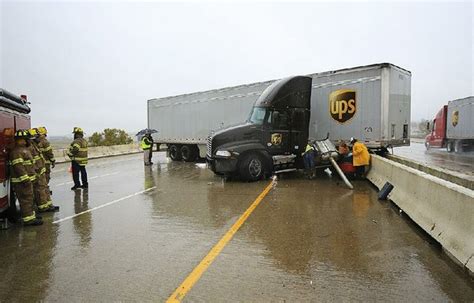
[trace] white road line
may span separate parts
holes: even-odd
[[[66,221],[79,216],[83,214],[91,212],[96,210],[119,202],[130,198],[144,193],[152,190],[156,189],[156,186],[155,186],[139,192],[137,192],[129,195],[107,203],[101,205],[76,214],[71,216],[66,217],[52,222],[55,224],[65,221]]]
[[[114,175],[119,174],[119,172],[114,172],[112,173],[106,174],[98,176],[94,176],[87,179],[90,180],[91,180],[104,177]],[[67,182],[51,185],[55,187],[71,184],[73,184],[73,181],[68,181],[70,182]]]

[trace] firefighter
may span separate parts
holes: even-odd
[[[29,148],[31,153],[33,157],[36,174],[36,180],[33,182],[34,200],[39,212],[54,212],[59,210],[58,206],[53,205],[48,184],[45,176],[46,170],[45,161],[38,146],[40,140],[39,135],[37,129],[30,129],[29,132],[30,143]]]
[[[28,147],[28,139],[29,133],[25,130],[18,130],[15,134],[15,146],[9,155],[11,175],[11,180],[15,194],[18,199],[20,206],[23,225],[30,225],[34,226],[44,224],[41,219],[36,217],[34,210],[34,199],[33,186],[32,182],[36,180],[36,175],[33,158]]]
[[[83,130],[79,127],[74,127],[73,132],[74,136],[74,140],[71,144],[67,153],[72,162],[72,170],[74,185],[70,190],[76,190],[81,188],[88,189],[88,181],[87,177],[86,166],[88,162],[88,143],[84,138],[84,134]],[[81,176],[82,186],[79,180],[79,172]]]
[[[369,166],[370,160],[370,156],[367,148],[366,145],[354,138],[351,138],[352,149],[353,163],[354,168],[355,167],[356,171],[355,173],[356,177],[365,177],[366,167]]]
[[[51,173],[51,169],[55,167],[55,160],[53,151],[51,146],[50,143],[46,137],[47,137],[47,129],[43,126],[37,128],[39,135],[39,141],[38,146],[41,152],[45,162],[46,172],[45,174],[46,180],[48,184],[49,185]]]
[[[141,142],[141,147],[144,152],[144,165],[147,166],[154,164],[151,162],[152,156],[153,143],[153,139],[150,133],[147,133],[142,137]]]

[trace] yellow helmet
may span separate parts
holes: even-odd
[[[47,130],[46,127],[42,126],[41,126],[37,128],[39,134],[41,135],[45,135],[47,134]]]
[[[82,128],[78,127],[74,127],[73,129],[73,133],[83,133],[83,132]]]
[[[38,132],[36,128],[31,128],[33,129],[29,129],[28,132],[31,137],[34,137],[38,135]]]
[[[25,139],[29,137],[29,131],[25,130],[17,130],[15,133],[14,137],[17,138],[25,138]]]

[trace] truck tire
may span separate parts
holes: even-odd
[[[241,161],[240,160],[239,169],[240,177],[245,181],[249,181],[251,182],[259,180],[264,176],[265,172],[265,165],[263,157],[256,153],[249,153],[245,155]]]
[[[193,162],[196,160],[197,156],[197,147],[194,145],[183,145],[181,148],[180,152],[181,152],[182,159],[187,162]]]
[[[169,157],[174,161],[180,161],[182,160],[182,156],[180,146],[175,144],[171,144],[173,145],[169,145],[168,150]]]

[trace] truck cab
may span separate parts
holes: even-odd
[[[446,140],[446,126],[447,106],[445,105],[439,111],[436,115],[432,122],[428,125],[430,132],[425,138],[425,145],[427,149],[434,147],[441,148],[445,146]]]
[[[255,181],[272,172],[294,170],[300,166],[301,156],[308,139],[308,129],[310,118],[311,91],[312,78],[305,76],[295,76],[276,81],[265,90],[256,101],[247,121],[243,124],[234,126],[218,131],[208,138],[207,162],[213,172],[222,175],[239,175],[243,179],[249,181]]]

